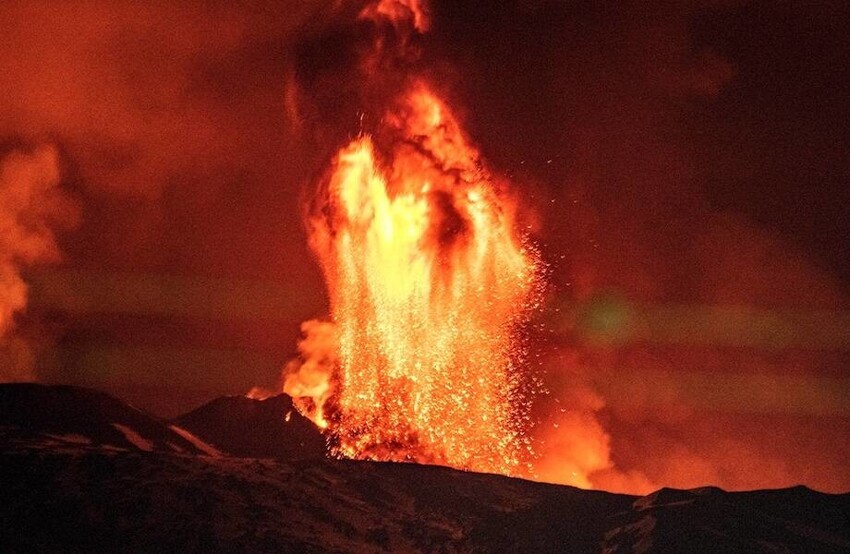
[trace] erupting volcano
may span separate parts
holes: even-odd
[[[363,134],[340,149],[319,185],[308,220],[310,246],[320,261],[331,301],[331,322],[308,321],[304,326],[306,337],[300,346],[301,359],[285,368],[284,390],[298,399],[300,410],[331,433],[333,454],[343,457],[427,462],[480,471],[516,474],[529,446],[525,433],[528,407],[518,367],[523,351],[519,328],[536,302],[539,285],[538,257],[527,237],[517,231],[514,202],[505,182],[489,173],[450,110],[424,78],[411,76],[403,89],[387,107],[373,135]],[[363,10],[361,17],[385,19],[410,26],[412,33],[428,28],[420,3],[381,3]]]

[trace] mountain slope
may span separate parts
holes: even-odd
[[[471,550],[525,552],[596,552],[609,514],[628,508],[633,498],[532,483],[496,476],[465,473],[437,467],[326,460],[283,463],[270,460],[198,457],[130,452],[30,453],[20,450],[0,455],[0,494],[13,502],[0,503],[0,551],[66,551],[343,552],[467,552]]]
[[[176,424],[228,453],[244,457],[270,457],[284,460],[324,458],[326,450],[326,443],[318,428],[295,409],[289,396],[281,394],[263,400],[253,399],[242,396],[231,396],[218,398],[176,419]]]
[[[0,552],[510,552],[850,552],[850,494],[828,495],[802,487],[774,491],[726,492],[711,487],[686,491],[662,489],[643,498],[428,466],[319,459],[282,460],[199,455],[205,448],[192,449],[194,436],[179,450],[173,447],[183,433],[106,395],[78,388],[7,385],[0,388]],[[215,403],[220,418],[229,415],[234,404],[272,416],[287,402],[250,404],[229,400]],[[254,425],[263,419],[236,420]]]
[[[850,495],[826,495],[801,486],[790,489],[741,492],[726,492],[717,488],[708,487],[692,490],[662,489],[635,501],[630,511],[613,518],[621,520],[605,534],[604,551],[609,552],[807,552],[850,552]]]
[[[719,490],[663,491],[641,498],[419,465],[327,460],[281,462],[267,459],[215,458],[174,454],[90,449],[76,452],[16,448],[4,450],[0,458],[0,552],[111,551],[304,552],[850,552],[850,495],[826,495],[806,489],[728,493]]]
[[[183,452],[195,454],[218,455],[216,450],[186,431],[167,424],[107,394],[80,387],[56,385],[52,386],[28,383],[0,384],[0,447],[22,443],[54,448],[100,447],[149,451]]]

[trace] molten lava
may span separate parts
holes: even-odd
[[[299,410],[329,432],[332,454],[345,457],[438,463],[460,468],[520,475],[520,464],[528,459],[529,442],[526,436],[528,402],[521,393],[523,375],[516,369],[523,352],[519,328],[536,302],[539,290],[538,254],[516,229],[515,206],[504,183],[488,172],[449,109],[422,77],[409,77],[371,135],[364,134],[342,147],[319,185],[308,223],[310,246],[319,259],[330,294],[331,322],[305,322],[299,360],[290,363],[284,371],[284,390],[295,398]],[[423,33],[429,26],[422,0],[382,0],[364,7],[359,18],[390,24],[411,33]],[[387,53],[377,44],[378,56]]]
[[[514,473],[527,446],[523,433],[526,402],[519,396],[519,377],[514,367],[522,351],[516,333],[534,299],[537,288],[536,254],[515,231],[514,210],[502,187],[482,167],[478,152],[470,145],[446,106],[422,83],[416,83],[383,118],[384,126],[375,137],[361,136],[339,151],[316,200],[310,223],[310,245],[319,258],[327,282],[338,357],[327,356],[328,349],[314,347],[330,335],[327,323],[307,323],[299,372],[289,370],[285,388],[295,396],[312,398],[312,405],[303,410],[320,424],[329,423],[335,440],[334,452],[345,457],[425,461],[484,471]]]

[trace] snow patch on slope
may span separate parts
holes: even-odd
[[[75,444],[82,445],[92,445],[92,440],[85,436],[78,434],[73,433],[65,434],[53,434],[45,433],[45,436],[65,443]]]
[[[112,426],[123,434],[128,441],[141,450],[149,452],[153,450],[154,444],[140,436],[135,430],[121,424],[115,423],[111,423]]]
[[[185,439],[193,444],[197,448],[204,452],[209,456],[218,458],[223,456],[221,452],[212,446],[206,443],[191,433],[175,425],[169,425],[170,429],[181,436]]]

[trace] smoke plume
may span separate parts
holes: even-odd
[[[26,309],[28,289],[23,274],[27,267],[60,261],[61,256],[54,229],[72,226],[77,218],[75,207],[60,187],[60,170],[58,153],[53,146],[41,146],[31,151],[15,150],[6,154],[0,161],[0,381],[24,381],[34,379],[32,355],[26,340],[14,336],[15,316]]]
[[[334,392],[333,377],[339,361],[339,349],[338,330],[332,322],[317,320],[307,320],[301,326],[304,337],[298,343],[299,358],[286,363],[283,374],[283,391],[292,397],[294,402],[300,411],[321,426],[327,425],[323,408]]]

